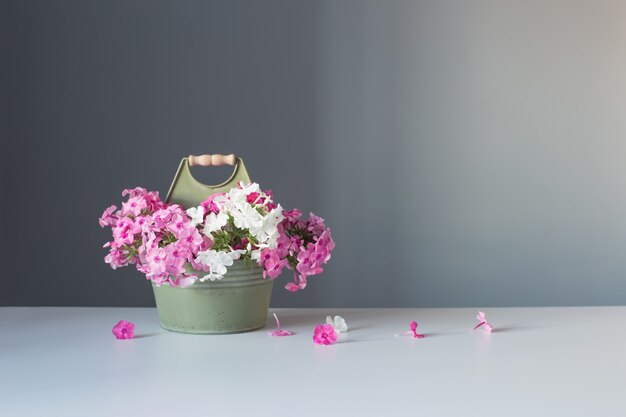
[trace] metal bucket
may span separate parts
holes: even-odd
[[[222,279],[215,281],[197,282],[186,288],[172,287],[166,284],[159,286],[152,284],[161,327],[169,331],[200,334],[221,334],[245,332],[265,327],[273,284],[273,280],[263,278],[262,269],[253,261],[236,260]]]

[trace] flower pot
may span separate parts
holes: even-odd
[[[197,282],[186,288],[171,287],[167,284],[153,287],[161,327],[167,330],[186,333],[203,334],[222,334],[244,332],[262,328],[266,323],[273,284],[273,280],[262,278],[262,268],[252,261],[235,260],[222,280]],[[199,271],[199,277],[204,274]]]

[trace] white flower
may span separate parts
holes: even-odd
[[[344,319],[340,316],[335,316],[334,319],[329,316],[327,316],[326,321],[326,323],[332,325],[336,333],[347,332],[348,328],[346,323]]]
[[[192,219],[190,220],[192,225],[195,226],[202,223],[204,219],[204,207],[200,206],[196,207],[194,207],[187,210],[186,211],[186,212],[189,216]]]
[[[252,183],[248,184],[240,183],[241,188],[237,187],[231,189],[228,193],[231,199],[235,204],[242,203],[247,201],[247,195],[256,192],[260,192],[260,186],[256,183]]]
[[[278,224],[284,219],[282,206],[278,205],[262,219],[262,223],[260,227],[250,228],[251,233],[256,237],[259,242],[265,242],[271,248],[275,248],[277,240],[279,236],[278,229]]]
[[[228,215],[223,211],[218,214],[212,213],[207,215],[203,232],[205,235],[210,236],[211,232],[219,230],[227,224],[228,219]]]
[[[233,217],[235,226],[241,229],[249,229],[254,235],[253,229],[257,229],[261,227],[263,222],[263,217],[253,206],[246,202],[241,203],[235,203],[235,204],[231,213]]]
[[[227,266],[232,266],[234,259],[239,259],[240,255],[238,251],[228,253],[223,251],[217,251],[211,249],[199,252],[196,258],[196,262],[199,262],[210,267],[210,272],[199,280],[205,282],[208,278],[212,281],[222,279],[227,272]]]

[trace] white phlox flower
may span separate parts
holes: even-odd
[[[196,207],[193,207],[185,211],[190,216],[190,221],[193,226],[200,224],[204,221],[204,214],[205,212],[204,207],[200,206]]]

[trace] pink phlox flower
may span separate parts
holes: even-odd
[[[296,292],[305,288],[307,284],[307,281],[306,276],[302,275],[298,275],[298,274],[294,272],[294,282],[290,282],[285,285],[285,287],[288,291],[292,292]]]
[[[193,269],[197,271],[209,272],[211,270],[210,269],[209,265],[205,264],[206,263],[196,261],[195,257],[191,257],[190,263]]]
[[[247,252],[247,249],[246,249],[249,242],[249,240],[245,237],[241,239],[241,241],[234,245],[233,244],[233,249],[236,250],[244,250],[244,252]]]
[[[147,207],[150,212],[153,212],[164,207],[165,207],[165,203],[162,202],[159,197],[159,193],[156,191],[152,192],[148,192],[144,197],[148,205]]]
[[[410,329],[412,333],[414,338],[423,338],[426,337],[422,334],[418,334],[417,331],[418,324],[416,321],[412,321],[410,324]]]
[[[177,276],[182,275],[185,271],[185,265],[188,260],[191,259],[191,253],[188,249],[177,244],[172,244],[165,247],[166,253],[168,254],[166,262],[167,268],[167,272],[172,275]]]
[[[181,276],[176,279],[172,280],[170,280],[170,285],[175,286],[173,287],[185,288],[190,286],[194,284],[198,279],[196,275],[191,275],[189,276]]]
[[[168,254],[166,248],[160,248],[156,247],[151,249],[147,251],[146,258],[150,270],[153,274],[157,275],[165,273],[167,270],[167,266]]]
[[[283,212],[284,217],[287,222],[294,222],[298,220],[302,215],[301,211],[297,209],[293,209],[288,211]]]
[[[132,189],[124,189],[122,192],[122,196],[124,197],[128,195],[130,199],[131,198],[140,196],[144,196],[148,193],[146,189],[141,187],[136,187]]]
[[[307,220],[306,225],[307,230],[311,232],[313,235],[317,236],[321,235],[324,231],[326,227],[323,219],[311,212],[309,215],[309,219]]]
[[[281,273],[284,267],[288,266],[288,261],[285,259],[281,259],[276,250],[268,249],[264,249],[261,253],[259,261],[259,265],[264,268],[263,275],[264,278],[271,277],[269,278],[273,279],[277,278]]]
[[[135,239],[135,235],[141,231],[141,228],[136,225],[133,220],[127,217],[123,217],[118,220],[116,225],[113,229],[113,233],[114,241],[119,245],[127,244],[128,245],[133,243]]]
[[[264,200],[264,197],[259,197],[261,196],[259,192],[252,192],[246,196],[246,201],[250,204],[258,205],[262,205]]]
[[[128,201],[122,203],[122,209],[121,211],[122,215],[129,215],[138,216],[143,209],[147,207],[147,203],[144,198],[140,196],[135,196],[137,197],[132,197],[128,199]]]
[[[328,250],[329,254],[335,247],[335,243],[331,236],[331,229],[327,228],[319,237],[316,243],[316,246],[320,247],[324,247]]]
[[[146,272],[146,279],[152,281],[155,285],[160,286],[169,281],[167,273],[160,273]]]
[[[167,208],[163,208],[154,212],[151,217],[152,217],[155,226],[160,229],[164,229],[171,218],[172,212]]]
[[[204,242],[203,237],[195,227],[189,227],[184,229],[178,238],[181,245],[185,247],[194,253],[198,251]]]
[[[221,210],[219,206],[216,201],[222,198],[227,195],[224,193],[218,193],[210,196],[204,201],[199,204],[204,208],[205,212],[205,216],[209,214],[209,213],[213,213],[218,214]]]
[[[125,320],[121,320],[113,327],[112,332],[117,339],[134,339],[134,331],[135,327],[134,323]]]
[[[128,253],[121,249],[119,245],[115,242],[109,242],[103,246],[109,247],[109,253],[105,256],[104,261],[112,267],[110,268],[114,269],[128,265],[130,261],[128,255]]]
[[[321,345],[329,345],[337,342],[338,336],[333,326],[329,324],[319,324],[315,326],[313,336],[313,343]]]
[[[315,245],[310,242],[306,249],[301,248],[300,252],[298,253],[297,258],[298,264],[296,268],[299,273],[304,276],[316,275],[324,271],[320,263],[316,258]]]
[[[179,239],[188,229],[192,228],[197,231],[195,227],[191,226],[189,219],[185,214],[176,213],[171,216],[170,220],[167,224],[167,229],[175,235]]]
[[[281,258],[286,258],[288,254],[289,254],[288,249],[290,245],[290,239],[284,235],[280,235],[277,241],[275,250],[278,257]]]
[[[473,329],[472,331],[474,331],[479,328],[479,327],[484,326],[484,330],[488,333],[492,333],[493,327],[490,323],[487,322],[486,317],[484,312],[480,311],[479,311],[477,315],[477,318],[479,322]]]
[[[277,326],[277,330],[272,331],[267,333],[271,336],[291,336],[293,333],[290,331],[281,329],[280,322],[275,312],[273,315],[276,321]]]
[[[102,215],[99,219],[99,225],[102,227],[111,226],[115,225],[118,219],[118,217],[115,213],[117,209],[117,206],[113,205],[105,209],[105,210]]]
[[[410,335],[414,338],[420,339],[425,337],[425,335],[417,333],[417,331],[418,323],[415,321],[411,321],[409,326],[410,330],[395,335],[396,337],[406,335]]]

